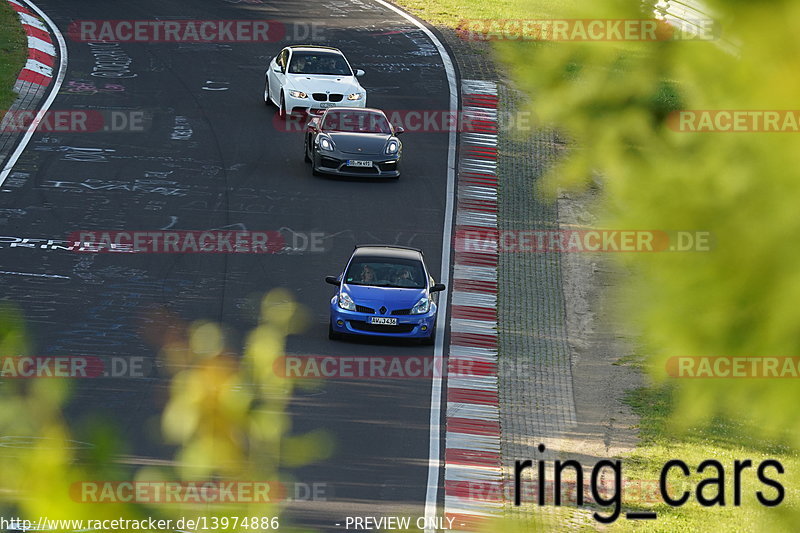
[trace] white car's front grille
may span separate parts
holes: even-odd
[[[332,94],[318,93],[313,93],[312,96],[315,101],[322,101],[322,102],[326,101],[337,102],[342,101],[344,95],[337,93]]]

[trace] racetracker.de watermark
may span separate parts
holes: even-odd
[[[522,41],[589,42],[618,41],[640,41],[713,40],[718,38],[720,32],[714,20],[705,18],[680,21],[669,21],[650,19],[462,19],[457,27],[457,33],[462,40],[471,41],[497,41],[501,40]]]
[[[521,500],[528,502],[538,501],[541,494],[546,503],[553,503],[557,491],[560,495],[561,504],[577,505],[580,500],[578,494],[581,493],[581,498],[584,504],[597,503],[592,496],[591,483],[585,482],[581,486],[573,479],[561,479],[558,487],[552,477],[552,472],[547,472],[544,482],[538,479],[534,481],[521,479],[519,490]],[[500,482],[451,481],[445,481],[449,488],[463,498],[475,501],[499,501],[514,502],[516,487],[515,481]],[[619,489],[627,503],[648,504],[663,503],[658,479],[641,480],[631,479],[621,479]],[[615,478],[603,477],[596,488],[601,496],[607,500],[615,495],[617,489]],[[670,482],[666,483],[669,491],[672,495],[688,487],[687,483]]]
[[[452,359],[446,361],[428,356],[333,356],[309,355],[307,356],[286,356],[276,359],[273,365],[274,374],[280,378],[297,379],[427,379],[433,377],[440,377],[446,374],[454,374],[472,376],[485,376],[494,372],[494,366],[480,361],[461,359]]]
[[[35,122],[35,131],[47,133],[88,133],[143,132],[147,130],[150,122],[148,114],[140,110],[54,110],[40,111],[11,110],[4,112],[0,111],[1,116],[0,123],[0,133],[11,132],[15,133],[27,131]]]
[[[556,230],[535,229],[531,230],[456,230],[455,247],[456,252],[477,253],[539,253],[554,252],[558,253],[587,252],[656,252],[679,251],[710,251],[712,247],[712,234],[706,231],[619,230],[597,229],[570,229]]]
[[[800,357],[794,356],[758,356],[754,357],[736,356],[675,356],[668,359],[665,366],[667,375],[674,378],[794,378],[800,377]]]
[[[81,252],[94,253],[112,252],[143,253],[278,253],[296,250],[299,241],[304,252],[324,252],[325,248],[323,241],[325,234],[318,232],[306,234],[291,232],[286,235],[279,230],[263,231],[197,230],[192,231],[146,230],[144,231],[81,231],[69,233],[67,241],[75,244],[72,250]]]
[[[670,129],[679,132],[728,132],[732,133],[763,132],[774,133],[772,132],[793,133],[800,132],[800,110],[684,110],[671,112],[667,118],[667,124]]]
[[[323,39],[325,26],[318,23],[285,23],[273,20],[186,20],[78,20],[68,24],[67,37],[76,42],[111,42],[176,43],[256,43],[289,41],[293,42],[302,41],[315,42]]]
[[[71,500],[81,503],[123,503],[160,504],[203,503],[207,504],[250,503],[265,503],[281,501],[326,501],[330,492],[330,486],[324,482],[304,483],[300,482],[256,481],[210,481],[79,481],[72,484],[69,489]]]
[[[384,110],[387,119],[396,128],[401,126],[406,133],[442,133],[451,132],[496,134],[502,132],[528,132],[542,124],[534,112],[523,110],[512,112],[486,108],[471,107],[457,111],[428,109],[394,110]],[[271,121],[276,132],[304,132],[311,118],[308,114],[297,112],[282,118],[276,113]],[[325,128],[330,129],[342,128],[346,131],[359,131],[358,126],[368,127],[377,125],[377,119],[375,124],[357,124],[354,113],[349,115],[345,112],[341,114],[344,118],[332,123],[326,121]]]
[[[151,374],[152,361],[139,356],[109,356],[105,357],[91,356],[6,356],[0,358],[0,378],[26,379],[41,378],[71,378],[75,379],[92,378],[142,378]]]
[[[79,481],[70,485],[70,496],[73,501],[81,503],[113,503],[172,504],[195,503],[216,504],[237,503],[266,503],[286,500],[286,490],[281,483],[273,481]]]

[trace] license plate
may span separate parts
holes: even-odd
[[[321,108],[326,108],[335,106],[335,103],[331,102],[324,102],[319,104]]]
[[[372,161],[358,160],[347,160],[347,166],[358,167],[372,167],[373,164]]]
[[[397,325],[397,318],[383,317],[371,317],[370,323],[374,325]]]

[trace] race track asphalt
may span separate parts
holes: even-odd
[[[48,0],[37,3],[65,34],[70,57],[65,80],[51,110],[85,110],[144,117],[144,131],[43,132],[35,134],[0,193],[0,296],[23,308],[35,355],[141,356],[155,362],[159,349],[147,340],[147,330],[158,326],[154,309],[166,310],[184,322],[207,320],[222,323],[237,346],[256,323],[259,297],[274,287],[286,287],[309,312],[309,327],[288,339],[288,354],[347,356],[433,356],[431,347],[387,342],[332,342],[327,339],[328,302],[333,290],[323,278],[338,273],[356,243],[393,243],[423,248],[430,270],[439,276],[446,200],[447,133],[409,131],[404,137],[404,168],[400,181],[343,180],[313,177],[302,157],[302,132],[286,132],[262,98],[265,65],[278,51],[315,25],[316,43],[342,48],[355,68],[362,68],[370,106],[393,110],[447,110],[449,101],[448,84],[440,56],[423,32],[387,8],[369,0],[326,0],[309,2],[208,0],[114,2],[82,0]],[[347,515],[423,514],[429,450],[430,378],[394,380],[330,380],[319,388],[298,390],[290,406],[293,433],[326,429],[335,442],[329,459],[287,472],[301,483],[322,487],[319,501],[292,503],[291,520],[331,531]],[[25,246],[16,238],[64,240],[72,232],[94,230],[204,230],[213,228],[271,230],[317,236],[323,244],[321,251],[305,250],[274,254],[162,254],[82,253],[45,245]],[[66,28],[76,20],[270,19],[286,24],[290,34],[281,42],[177,43],[119,43],[116,54],[131,58],[122,79],[91,76],[96,63],[92,46],[66,36]],[[68,418],[80,441],[85,420],[100,416],[113,421],[126,442],[125,461],[136,464],[171,458],[173,450],[154,437],[154,419],[166,396],[164,372],[141,379],[77,380]]]

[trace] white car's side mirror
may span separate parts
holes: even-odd
[[[360,77],[364,75],[365,73],[365,71],[360,69],[357,69],[355,73],[356,77]]]

